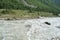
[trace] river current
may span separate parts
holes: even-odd
[[[9,20],[11,21],[4,20],[0,20],[0,40],[60,40],[60,18],[58,17],[55,18],[55,17],[51,18],[45,18],[35,19],[21,20]],[[49,25],[44,22],[47,22],[51,25]]]

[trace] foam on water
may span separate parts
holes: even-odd
[[[59,35],[60,37],[60,28],[57,27],[60,27],[60,18],[45,18],[41,19],[29,20],[26,22],[32,24],[32,26],[28,32],[27,31],[28,39],[29,40],[60,40]],[[48,22],[52,24],[50,25],[48,25],[43,22]],[[55,39],[55,37],[56,37],[56,38]],[[57,39],[57,37],[58,37],[58,38]]]
[[[12,21],[0,20],[0,40],[23,40],[23,38],[22,38],[24,34],[24,30],[23,32],[24,29],[23,26],[21,22],[22,22],[22,20],[20,21],[21,20]],[[23,20],[23,22],[24,22],[24,21]],[[23,30],[22,31],[22,29],[23,29]]]
[[[24,29],[23,28],[25,28],[21,26],[25,25],[25,26],[28,25],[29,27],[29,31],[28,29],[27,33],[26,37],[27,35],[27,40],[60,40],[60,18],[59,17],[57,18],[43,18],[37,19],[23,20],[16,20],[12,21],[0,20],[0,40],[23,40],[19,38],[21,38],[21,35],[23,35],[24,31],[22,31],[22,30],[26,30]],[[48,22],[52,25],[48,25],[43,22]],[[31,26],[32,27],[29,26],[30,24]],[[23,32],[21,34],[21,31]],[[21,27],[22,27],[22,29],[20,28]],[[23,37],[23,39],[24,39],[24,38]]]

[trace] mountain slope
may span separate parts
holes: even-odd
[[[58,1],[56,0],[0,0],[0,10],[1,8],[4,9],[2,8],[13,9],[21,9],[25,10],[23,9],[28,10],[26,9],[31,10],[31,9],[36,10],[48,12],[59,13],[60,13],[60,6],[59,8],[60,5],[57,6],[57,4],[60,4],[59,2],[60,2],[59,0]]]
[[[28,3],[33,4],[37,6],[41,9],[45,11],[59,11],[60,9],[56,6],[55,1],[56,0],[26,0]]]
[[[60,7],[60,0],[55,0],[56,5]]]

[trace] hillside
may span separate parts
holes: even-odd
[[[60,7],[60,0],[55,0],[56,5]]]
[[[26,10],[30,10],[34,11],[32,10],[39,11],[47,12],[54,13],[60,13],[60,9],[59,5],[57,7],[57,4],[59,4],[58,2],[60,2],[59,0],[58,1],[54,0],[0,0],[0,9],[17,9]]]
[[[57,12],[60,11],[60,8],[58,7],[56,2],[54,1],[56,0],[26,0],[28,3],[33,4],[40,8],[40,10],[45,11],[53,12]]]

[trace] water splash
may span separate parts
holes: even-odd
[[[59,37],[60,35],[60,29],[59,29],[56,27],[60,25],[60,20],[59,22],[60,18],[45,18],[43,19],[38,19],[32,20],[28,20],[27,23],[31,23],[32,25],[32,26],[28,32],[27,31],[28,40],[60,40],[60,38],[58,39],[54,37]],[[48,25],[43,22],[48,22],[52,24],[50,25]],[[53,38],[55,39],[52,39]]]
[[[60,18],[59,17],[57,18],[45,18],[37,19],[23,20],[16,20],[12,21],[0,20],[0,40],[60,40],[60,36],[59,38],[60,34],[60,27],[59,29],[60,25]],[[43,22],[48,22],[52,25],[48,25]],[[29,31],[26,30],[27,28],[28,30]],[[26,37],[27,37],[27,38],[26,39]]]

